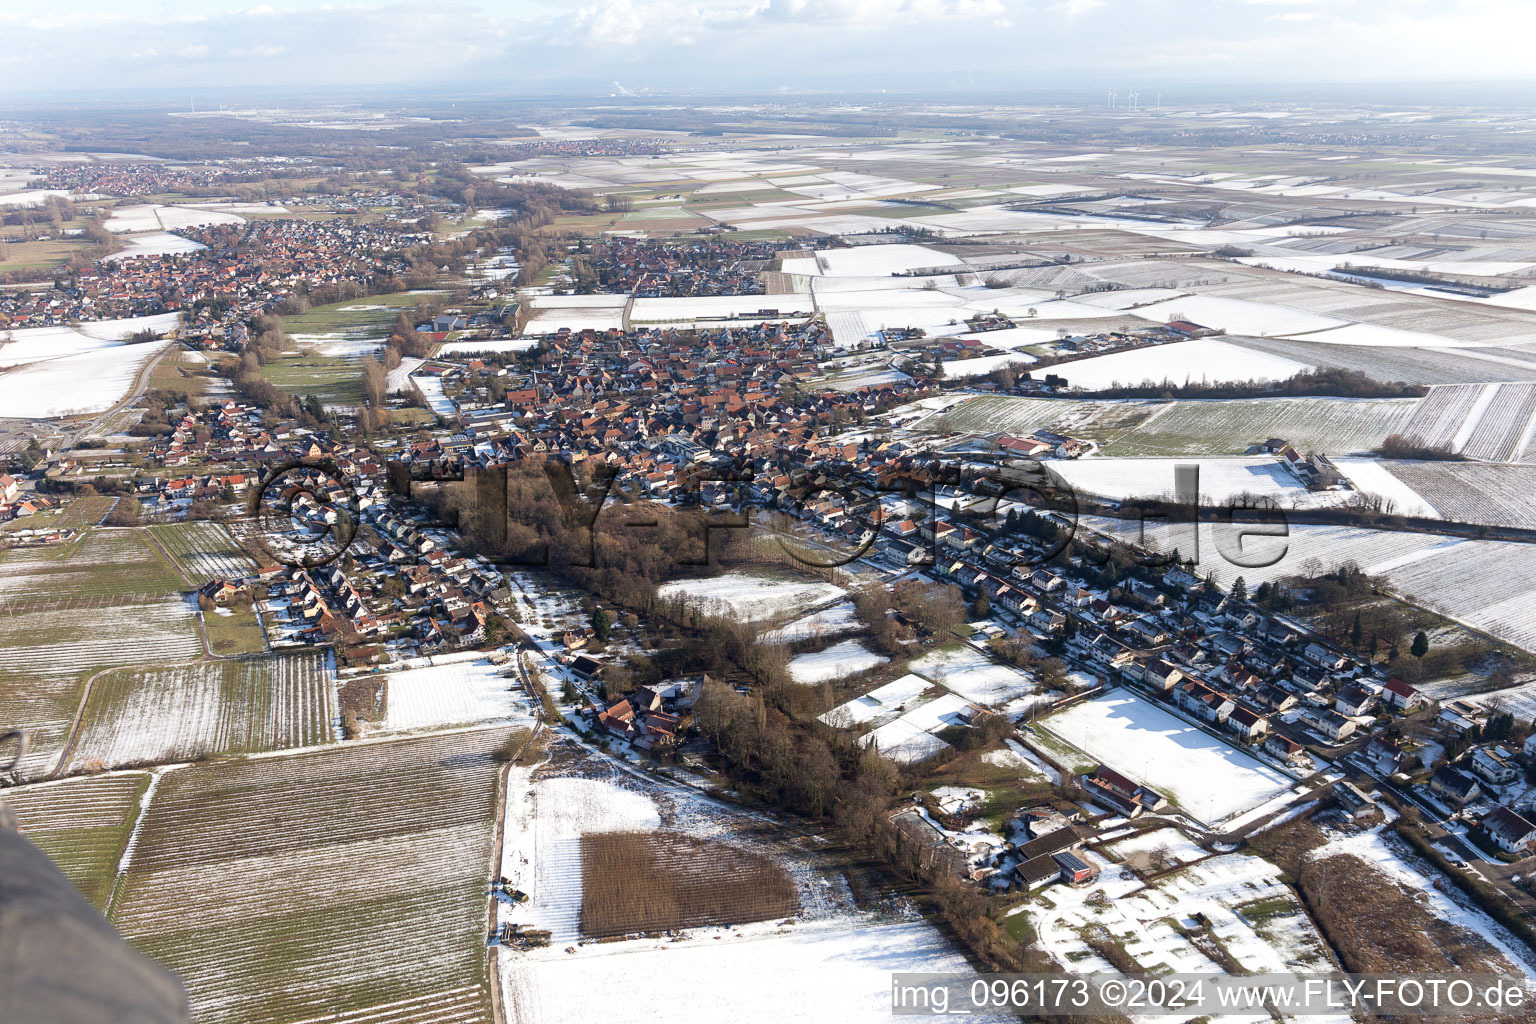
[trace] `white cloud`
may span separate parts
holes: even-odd
[[[985,20],[1008,26],[1008,5],[1001,0],[775,0],[741,0],[707,3],[684,0],[606,0],[578,8],[566,24],[555,23],[552,41],[567,44],[593,43],[625,46],[674,43],[690,45],[708,33],[770,27],[834,28],[865,30],[887,30],[931,23]],[[1072,0],[1079,3],[1099,4],[1103,0]]]
[[[229,50],[229,56],[236,59],[268,59],[280,56],[288,52],[287,47],[271,45],[259,45],[251,47]]]
[[[1106,6],[1105,0],[1064,0],[1064,2],[1055,4],[1049,9],[1054,13],[1060,14],[1070,19],[1078,18]]]

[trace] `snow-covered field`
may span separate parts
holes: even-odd
[[[945,730],[967,725],[974,709],[969,701],[954,693],[945,693],[926,701],[903,697],[925,681],[910,675],[859,699],[864,703],[833,710],[822,717],[824,721],[841,726],[856,720],[865,721],[888,716],[893,706],[904,709],[899,716],[884,722],[860,738],[859,742],[900,763],[915,763],[948,750],[951,744],[936,734]],[[878,701],[880,706],[871,709],[870,700]],[[886,694],[883,701],[873,695],[882,692]]]
[[[460,662],[389,673],[383,677],[386,687],[386,716],[382,727],[387,731],[406,731],[443,726],[521,720],[531,725],[533,719],[527,700],[518,692],[515,673],[509,674],[485,660],[471,662]]]
[[[1351,321],[1309,312],[1294,307],[1204,295],[1186,295],[1145,306],[1136,310],[1137,315],[1154,320],[1185,319],[1210,329],[1224,329],[1227,333],[1258,336],[1297,334],[1346,326]]]
[[[323,357],[358,360],[367,355],[375,355],[381,351],[385,339],[381,337],[367,337],[365,332],[334,332],[318,334],[291,334],[291,338],[301,352],[313,352]]]
[[[215,753],[261,751],[326,743],[331,737],[331,717],[336,705],[327,655],[310,653],[120,670],[97,677],[70,764],[77,768],[97,762],[107,767],[192,758]]]
[[[1230,533],[1218,543],[1217,524],[1203,523],[1199,525],[1199,575],[1212,574],[1224,588],[1241,575],[1250,589],[1263,582],[1304,574],[1313,558],[1324,571],[1352,561],[1369,574],[1385,576],[1389,589],[1442,614],[1528,650],[1536,650],[1536,552],[1530,544],[1470,540],[1431,534],[1328,526],[1290,525],[1286,536],[1250,538],[1243,546],[1256,565],[1236,566],[1219,552],[1234,543]],[[1148,523],[1145,540],[1162,550],[1191,550],[1188,524],[1167,526]],[[1083,517],[1082,525],[1114,536],[1137,540],[1140,522]],[[1489,587],[1488,580],[1498,580],[1498,587]]]
[[[1270,381],[1284,380],[1313,366],[1287,358],[1257,352],[1229,343],[1211,339],[1195,340],[1147,347],[1067,362],[1050,368],[1049,372],[1064,377],[1071,387],[1096,391],[1114,385],[1136,385],[1149,380],[1159,383],[1168,381],[1174,384],[1259,380]]]
[[[1171,864],[1185,864],[1207,857],[1209,853],[1174,827],[1140,832],[1133,836],[1115,842],[1107,848],[1123,859],[1129,859],[1138,854],[1156,855]]]
[[[1013,367],[1016,372],[1028,369],[1028,364],[1038,361],[1025,353],[1009,352],[1002,354],[955,360],[944,360],[942,364],[946,378],[953,379],[983,376],[1004,368]]]
[[[1443,447],[1470,458],[1489,461],[1529,461],[1531,437],[1536,427],[1536,385],[1528,383],[1501,383],[1434,387],[1401,431],[1419,444]]]
[[[69,194],[69,190],[53,189],[34,189],[0,194],[0,207],[25,208],[34,208],[42,206],[51,197],[67,198]]]
[[[1158,497],[1175,494],[1175,466],[1198,465],[1199,494],[1203,503],[1224,504],[1241,495],[1255,495],[1270,499],[1283,508],[1331,503],[1338,495],[1308,491],[1301,481],[1274,456],[1221,458],[1089,458],[1053,461],[1048,468],[1080,493],[1115,499]]]
[[[852,603],[845,602],[807,615],[776,629],[768,630],[760,635],[759,641],[763,643],[789,643],[811,639],[830,638],[846,633],[857,631],[861,626]]]
[[[862,737],[860,742],[875,749],[892,760],[904,764],[917,763],[952,748],[947,742],[914,724],[898,718],[881,726]]]
[[[663,601],[680,601],[706,614],[729,617],[743,621],[758,621],[832,602],[845,596],[845,590],[829,583],[782,579],[743,573],[729,573],[720,576],[671,582],[658,588],[657,595]]]
[[[700,321],[721,321],[737,319],[784,319],[798,311],[803,317],[813,312],[813,304],[809,296],[791,294],[787,295],[755,295],[635,298],[629,316],[631,323],[639,325],[683,325]],[[773,309],[775,313],[763,316],[762,311]]]
[[[789,673],[794,683],[811,684],[840,679],[884,664],[888,659],[870,651],[857,640],[847,640],[820,651],[802,653],[792,658],[789,664]]]
[[[907,665],[910,671],[942,685],[970,701],[980,704],[999,706],[1038,690],[1036,682],[1020,670],[993,660],[968,645],[955,645],[933,651]]]
[[[425,374],[410,376],[409,378],[421,395],[430,410],[441,419],[453,421],[457,415],[457,406],[444,390],[441,378],[435,375]]]
[[[496,827],[494,800],[500,767],[494,752],[506,731],[489,729],[478,732],[340,745],[280,754],[218,759],[163,771],[140,824],[113,909],[113,924],[137,948],[149,948],[185,984],[193,1018],[205,1024],[246,1024],[255,1008],[270,1021],[441,1023],[485,1020],[487,882]],[[280,932],[288,937],[282,942],[230,942],[230,936]],[[345,976],[317,965],[346,963]]]
[[[819,716],[822,722],[839,727],[849,727],[901,714],[912,703],[935,684],[920,676],[910,673],[845,703]]]
[[[1234,400],[1181,400],[1156,406],[1144,423],[1110,441],[1104,454],[1132,456],[1173,455],[1231,455],[1244,453],[1252,446],[1270,438],[1284,438],[1302,452],[1319,452],[1335,457],[1379,448],[1387,436],[1401,430],[1421,403],[1416,399],[1355,399],[1313,397]]]
[[[1089,427],[1100,422],[1111,423],[1142,419],[1155,410],[1149,403],[1135,400],[1105,401],[984,395],[967,396],[960,394],[951,399],[948,405],[925,413],[926,403],[919,403],[896,415],[914,417],[913,426],[917,429],[936,432],[1004,432],[1016,434],[1029,434],[1044,427],[1079,436]]]
[[[710,1024],[720,1021],[871,1021],[888,1017],[891,970],[963,971],[966,962],[938,931],[919,919],[860,913],[840,873],[821,870],[818,859],[783,841],[765,839],[771,819],[718,803],[681,786],[639,776],[584,755],[559,769],[596,777],[546,776],[552,765],[535,770],[514,765],[509,771],[501,874],[531,897],[527,904],[499,906],[497,919],[551,931],[550,946],[523,951],[501,949],[498,962],[509,1019],[525,1024],[564,1024],[609,1020]],[[664,828],[690,836],[743,844],[771,857],[793,877],[802,909],[794,918],[691,928],[677,935],[596,943],[579,942],[582,895],[581,836],[607,832],[649,832]],[[621,978],[652,988],[657,978],[696,980],[685,998],[641,999]]]
[[[1536,506],[1530,499],[1536,492],[1536,465],[1499,465],[1470,462],[1417,462],[1395,461],[1378,464],[1381,472],[1387,473],[1418,498],[1432,506],[1436,515],[1465,522],[1536,528]],[[1353,467],[1346,467],[1345,472],[1353,476]]]
[[[140,204],[115,208],[104,226],[113,233],[129,233],[171,230],[209,225],[244,223],[244,218],[227,210],[184,206],[170,206],[155,204]]]
[[[0,368],[13,367],[40,361],[87,353],[121,344],[129,335],[144,330],[167,331],[175,327],[180,319],[177,313],[82,323],[75,326],[54,326],[0,331]]]
[[[106,411],[125,397],[145,364],[166,347],[166,342],[112,346],[13,367],[0,375],[0,408],[6,416],[33,419],[48,419]]]
[[[898,971],[966,972],[966,960],[926,922],[875,923],[846,920],[796,925],[773,930],[749,928],[682,941],[649,940],[589,947],[581,958],[548,959],[504,970],[506,1002],[518,1024],[572,1024],[607,1021],[665,1024],[757,1024],[781,1024],[786,1021],[833,1024],[886,1021],[891,1018],[891,974]],[[638,998],[618,977],[648,979],[695,979],[685,999]]]
[[[576,332],[588,329],[602,331],[623,327],[624,310],[629,300],[628,295],[603,295],[551,296],[535,295],[526,300],[532,313],[524,326],[524,336],[531,337],[552,334],[563,328]]]
[[[401,358],[400,363],[393,369],[388,372],[386,379],[386,387],[389,394],[406,393],[413,389],[411,374],[426,362],[424,358],[407,356]]]
[[[783,268],[786,273],[851,277],[878,277],[915,270],[953,267],[964,270],[964,264],[958,257],[926,246],[911,244],[886,244],[817,251],[812,257],[785,260]]]
[[[155,231],[141,234],[125,235],[122,240],[125,244],[122,248],[104,257],[103,262],[112,263],[126,259],[149,256],[172,255],[194,252],[207,248],[202,244],[168,232]]]
[[[1378,460],[1366,458],[1335,458],[1334,463],[1355,488],[1362,493],[1378,495],[1391,503],[1391,511],[1397,514],[1429,518],[1440,518],[1439,512],[1407,484],[1402,481]]]
[[[547,778],[533,783],[530,770],[514,768],[508,778],[507,813],[501,873],[532,898],[517,917],[529,926],[551,930],[553,943],[569,943],[579,938],[582,885],[580,838],[586,834],[622,831],[652,831],[661,825],[657,806],[649,797],[598,779],[576,778]]]
[[[1117,690],[1038,721],[1037,725],[1119,772],[1167,796],[1195,818],[1208,823],[1218,822],[1277,796],[1295,781],[1128,690]]]

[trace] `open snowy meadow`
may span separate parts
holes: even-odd
[[[531,725],[534,720],[528,700],[520,691],[516,673],[510,666],[498,667],[485,660],[469,662],[462,661],[389,673],[381,676],[386,689],[386,716],[382,727],[387,731],[400,732],[474,723],[509,722]]]
[[[969,701],[990,706],[1001,706],[1039,690],[1037,682],[1024,672],[995,660],[966,644],[956,644],[934,650],[908,664],[909,671],[940,684]]]
[[[128,336],[144,330],[164,332],[175,326],[180,317],[175,314],[83,323],[77,326],[29,328],[0,332],[0,409],[4,416],[41,419],[102,412],[124,398],[145,363],[165,348],[165,343],[127,343]]]
[[[1296,781],[1128,690],[1117,690],[1040,720],[1036,725],[1124,775],[1165,795],[1194,817],[1209,824],[1221,821],[1276,797]]]
[[[870,651],[858,640],[847,640],[819,651],[802,653],[792,658],[789,664],[790,677],[795,683],[810,684],[836,680],[868,670],[885,663],[888,659]]]
[[[679,601],[707,615],[724,616],[743,621],[760,621],[829,604],[845,596],[845,590],[829,583],[734,572],[718,576],[670,582],[657,588],[657,597],[664,601]]]

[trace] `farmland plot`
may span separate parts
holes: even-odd
[[[1214,383],[1234,381],[1279,381],[1313,368],[1312,364],[1278,356],[1259,354],[1230,343],[1209,339],[1201,339],[1146,347],[1071,361],[1051,367],[1049,372],[1064,377],[1071,387],[1091,391],[1119,385],[1137,385],[1149,381],[1180,386],[1204,381]]]
[[[60,547],[13,549],[0,558],[0,606],[15,609],[23,599],[33,598],[56,602],[68,598],[98,599],[116,595],[162,595],[178,592],[186,586],[182,578],[141,529],[92,528],[74,542]]]
[[[1419,558],[1375,569],[1387,579],[1392,590],[1466,625],[1481,629],[1524,649],[1536,652],[1536,547],[1524,544],[1483,541],[1443,542]]]
[[[917,674],[910,673],[820,715],[819,720],[834,727],[849,728],[868,722],[889,719],[904,712],[909,704],[913,704],[927,691],[935,688],[935,684]]]
[[[1098,401],[1000,396],[976,396],[936,412],[913,424],[914,429],[935,432],[1002,432],[1025,435],[1041,429],[1050,429],[1074,436],[1096,439],[1111,437],[1133,428],[1165,408],[1156,404],[1137,400],[1119,401]]]
[[[930,700],[916,703],[898,717],[885,722],[859,738],[859,744],[879,751],[883,755],[899,763],[915,763],[948,751],[951,745],[939,734],[969,725],[975,710],[971,702],[956,693],[946,692]]]
[[[1384,461],[1371,457],[1348,458],[1340,457],[1333,460],[1336,467],[1359,494],[1376,496],[1386,500],[1383,509],[1397,514],[1427,518],[1443,518],[1441,512],[1401,478],[1390,471]]]
[[[28,751],[17,769],[24,780],[40,778],[54,771],[79,703],[86,672],[42,672],[35,669],[20,670],[0,669],[0,720],[6,727],[23,729],[28,735]]]
[[[1536,651],[1536,546],[1510,542],[1478,541],[1427,534],[1328,526],[1292,525],[1286,537],[1251,540],[1248,555],[1257,555],[1264,564],[1250,567],[1235,565],[1221,554],[1214,524],[1201,523],[1196,570],[1201,575],[1212,574],[1220,585],[1227,588],[1240,576],[1251,589],[1261,583],[1307,574],[1310,568],[1327,571],[1352,561],[1370,575],[1384,576],[1391,591],[1464,624],[1482,630],[1525,649]],[[1178,546],[1182,555],[1194,551],[1188,527],[1149,527],[1145,541],[1164,552]],[[1084,516],[1083,526],[1127,540],[1137,542],[1141,523]],[[1220,543],[1231,549],[1234,542],[1230,537]]]
[[[805,640],[829,638],[849,632],[853,632],[862,628],[852,603],[842,603],[802,617],[776,629],[766,631],[759,636],[759,643],[782,644]]]
[[[7,791],[4,799],[16,814],[22,833],[52,858],[67,878],[98,908],[105,908],[117,864],[123,853],[150,779],[147,773],[127,772],[18,787]]]
[[[443,1007],[481,1007],[470,1019],[488,1020],[484,994],[486,885],[494,833],[495,751],[509,734],[493,729],[441,737],[357,744],[318,751],[227,760],[165,772],[141,828],[114,907],[113,922],[133,946],[180,974],[198,1021],[274,1024],[335,1014],[344,1019],[428,1022],[444,1020]]]
[[[1536,717],[1536,683],[1527,683],[1499,690],[1480,693],[1463,693],[1460,686],[1434,693],[1437,700],[1453,698],[1462,699],[1482,707],[1495,708],[1510,714],[1521,720],[1530,720]]]
[[[1377,449],[1388,435],[1401,430],[1419,402],[1414,399],[1285,398],[1281,399],[1177,401],[1135,429],[1111,441],[1104,450],[1106,456],[1240,454],[1269,438],[1285,438],[1302,451],[1318,451],[1333,455]]]
[[[76,599],[54,606],[32,602],[0,615],[0,671],[27,671],[48,674],[76,673],[94,668],[162,662],[184,662],[201,656],[202,646],[196,628],[195,608],[188,600],[178,597],[119,602]]]
[[[245,576],[255,569],[255,563],[234,541],[226,528],[217,523],[198,521],[151,527],[152,534],[163,546],[187,580],[199,585],[213,579]]]
[[[1471,426],[1469,419],[1492,385],[1460,385],[1433,388],[1404,426],[1402,432],[1412,443],[1428,447],[1443,447],[1454,451],[1464,426]]]
[[[551,930],[553,942],[571,941],[579,936],[582,896],[581,843],[584,837],[607,832],[653,830],[661,824],[658,808],[650,797],[599,779],[555,777],[509,789],[509,799],[523,800],[516,813],[509,806],[508,825],[507,841],[511,848],[503,857],[503,874],[533,896],[526,908],[528,921],[535,927]]]
[[[1522,974],[1528,985],[1536,976],[1530,949],[1453,887],[1441,888],[1434,870],[1426,865],[1385,827],[1379,825],[1366,831],[1342,835],[1327,831],[1328,841],[1307,855],[1312,863],[1342,856],[1359,861],[1342,869],[1371,889],[1383,883],[1397,886],[1423,909],[1424,919],[1405,923],[1415,934],[1428,925],[1438,932],[1454,935],[1450,961],[1470,971],[1489,970],[1511,975]],[[1417,954],[1396,950],[1395,968],[1405,954],[1423,964],[1427,949]],[[1444,954],[1429,954],[1437,960],[1444,962]],[[1414,965],[1406,970],[1422,969]]]
[[[580,839],[582,882],[581,932],[587,936],[602,937],[685,928],[726,925],[788,917],[798,912],[799,902],[794,881],[781,865],[765,854],[716,840],[675,831],[592,833]]]
[[[0,374],[0,407],[11,417],[33,419],[53,419],[107,411],[124,399],[144,366],[168,346],[163,341],[105,347],[54,359],[40,360],[11,368]]]
[[[1531,500],[1536,491],[1536,466],[1446,462],[1391,461],[1381,463],[1390,473],[1410,487],[1444,518],[1464,522],[1536,528],[1536,505]]]
[[[191,759],[217,753],[246,753],[328,743],[335,703],[325,654],[306,653],[237,660],[116,670],[95,679],[70,764],[74,769],[97,763],[108,767]]]
[[[1487,356],[1474,349],[1445,350],[1376,346],[1323,345],[1277,338],[1245,338],[1228,339],[1247,349],[1308,361],[1323,366],[1361,371],[1377,381],[1432,385],[1453,385],[1505,381],[1536,382],[1536,363]]]
[[[890,1014],[891,971],[959,972],[967,969],[966,960],[937,929],[923,921],[882,922],[851,918],[773,930],[748,927],[705,942],[698,934],[688,941],[642,940],[581,948],[579,955],[511,967],[504,971],[506,1004],[517,1024],[575,1024],[579,1022],[623,1021],[627,1024],[780,1024],[786,1020],[811,1024],[846,1024],[883,1019]],[[670,977],[708,980],[693,987],[685,1000],[641,999],[624,984],[593,983],[594,969],[641,979]],[[979,1015],[968,1018],[990,1023],[1014,1019]]]
[[[1259,583],[1304,574],[1314,558],[1321,569],[1330,569],[1350,560],[1366,568],[1413,557],[1447,539],[1433,535],[1332,526],[1291,525],[1285,537],[1248,538],[1242,545],[1244,557],[1263,564],[1242,566],[1230,562],[1221,551],[1237,546],[1230,530],[1224,532],[1211,523],[1201,523],[1196,536],[1187,524],[1165,525],[1148,521],[1144,535],[1139,521],[1084,517],[1081,525],[1117,538],[1167,553],[1177,547],[1184,557],[1196,557],[1199,575],[1213,574],[1220,586],[1227,587],[1242,576],[1250,589]]]
[[[1305,507],[1337,501],[1337,494],[1311,492],[1277,457],[1265,456],[1246,458],[1239,457],[1188,459],[1154,458],[1089,458],[1048,462],[1050,475],[1066,481],[1076,492],[1114,499],[1148,498],[1175,494],[1177,468],[1186,464],[1198,467],[1199,494],[1202,502],[1222,504],[1250,495],[1271,500],[1281,508]]]
[[[528,700],[518,693],[516,672],[506,672],[485,660],[458,662],[392,673],[383,676],[387,694],[384,728],[390,732],[483,722],[516,721],[530,726],[534,720]]]
[[[1521,441],[1528,436],[1530,423],[1536,411],[1536,384],[1505,383],[1499,385],[1461,447],[1460,452],[1470,458],[1494,462],[1507,461],[1515,456]]]
[[[952,750],[951,744],[919,725],[902,716],[877,727],[858,739],[861,745],[875,750],[887,758],[901,764],[916,764]]]

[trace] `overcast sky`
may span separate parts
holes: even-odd
[[[702,93],[779,89],[980,88],[1059,85],[1156,89],[1161,82],[1217,81],[1283,83],[1345,82],[1536,81],[1536,4],[1529,0],[762,0],[499,0],[242,4],[211,0],[0,0],[0,95],[72,89],[441,84],[509,93],[566,89],[691,89]]]

